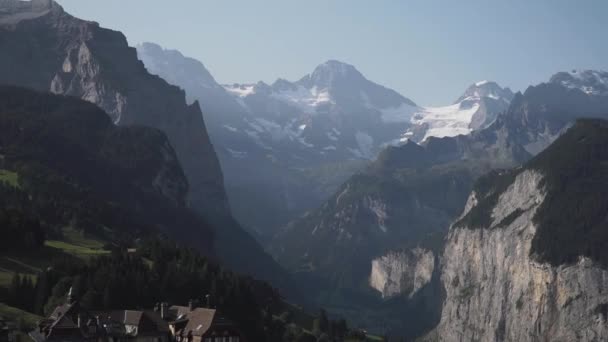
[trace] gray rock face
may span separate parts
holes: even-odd
[[[53,0],[33,0],[29,1],[15,0],[0,0],[0,24],[15,24],[23,20],[32,19],[46,14],[50,11],[54,4]]]
[[[540,186],[543,176],[535,171],[523,171],[501,196],[493,209],[491,226],[483,229],[470,229],[466,227],[452,227],[448,235],[444,253],[441,279],[446,292],[441,321],[434,337],[442,341],[602,341],[608,339],[608,332],[605,310],[608,294],[605,290],[608,285],[608,272],[587,259],[581,258],[577,264],[555,267],[537,262],[530,255],[531,242],[536,230],[532,218],[545,196]],[[503,219],[518,209],[522,214],[506,226],[499,226]],[[475,194],[471,194],[465,213],[476,204]]]
[[[370,286],[380,292],[383,298],[390,298],[395,296],[404,295],[410,298],[414,296],[421,288],[430,282],[434,271],[435,259],[433,252],[422,248],[416,248],[409,251],[392,251],[380,257],[373,259],[369,282]]]

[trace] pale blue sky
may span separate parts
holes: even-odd
[[[272,82],[279,77],[295,80],[312,71],[315,66],[329,59],[337,59],[354,65],[369,79],[396,90],[421,105],[433,105],[451,103],[474,81],[489,79],[516,90],[547,80],[554,72],[575,69],[608,69],[608,45],[605,38],[608,33],[608,1],[602,0],[419,0],[415,1],[397,0],[241,0],[57,0],[67,11],[81,18],[98,21],[102,26],[122,31],[133,45],[145,41],[151,41],[180,51],[203,62],[218,81],[223,83]]]

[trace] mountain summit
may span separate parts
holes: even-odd
[[[483,98],[490,98],[496,100],[502,101],[506,103],[510,103],[514,96],[514,93],[508,87],[504,88],[500,87],[496,82],[484,80],[475,83],[468,87],[467,89],[461,97],[455,101],[455,104],[463,101],[472,100],[477,100]]]
[[[362,74],[353,66],[349,64],[335,60],[328,60],[328,61],[317,66],[312,73],[303,77],[298,83],[309,88],[315,86],[322,89],[332,88],[348,81],[361,82],[366,80]]]

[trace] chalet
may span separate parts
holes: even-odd
[[[79,302],[71,300],[71,292],[66,303],[58,306],[48,318],[40,322],[37,330],[30,332],[30,337],[36,342],[51,341],[59,341],[63,342],[78,341],[121,342],[131,341],[142,342],[168,342],[172,340],[168,322],[162,319],[159,313],[151,310],[122,310],[91,312],[80,306]]]
[[[98,341],[102,333],[99,324],[98,319],[80,306],[78,302],[69,302],[57,307],[48,318],[39,322],[38,328],[30,333],[30,335],[34,341]]]
[[[161,311],[169,322],[169,326],[176,342],[243,342],[244,340],[239,330],[234,323],[219,314],[216,309],[204,308],[196,308],[191,301],[188,306],[172,306],[167,308],[165,304],[161,304]]]
[[[244,338],[235,324],[218,313],[216,309],[194,307],[192,300],[188,306],[169,306],[165,303],[160,304],[153,310],[118,310],[89,312],[76,301],[73,302],[70,289],[66,303],[58,306],[48,318],[39,322],[38,328],[30,333],[30,337],[37,342],[55,341],[66,342],[76,341],[117,342],[125,342],[129,341],[146,342],[245,342]]]
[[[151,310],[114,310],[116,311],[102,312],[95,313],[99,319],[102,327],[109,342],[129,341],[144,342],[170,342],[171,336],[168,323],[162,319],[159,313]]]

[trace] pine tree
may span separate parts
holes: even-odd
[[[111,309],[112,307],[112,301],[110,289],[111,288],[107,287],[104,289],[103,304],[104,309]]]
[[[21,293],[21,286],[22,282],[20,273],[15,273],[9,286],[8,291],[8,298],[7,302],[11,305],[16,307],[20,307],[21,303],[21,297],[20,299]]]
[[[47,300],[50,294],[51,289],[50,288],[49,277],[47,272],[43,272],[38,276],[36,284],[34,302],[33,311],[35,314],[42,315],[44,314],[44,307]]]

